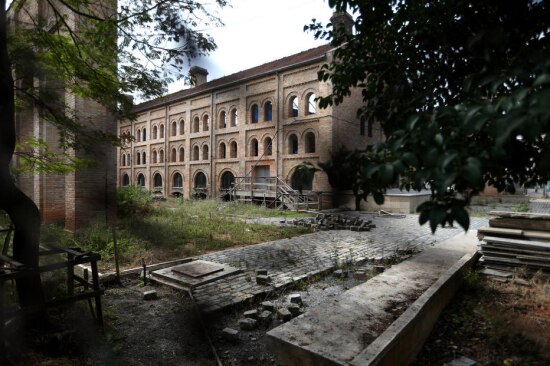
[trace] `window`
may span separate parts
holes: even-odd
[[[230,127],[234,127],[238,126],[238,116],[237,109],[235,108],[231,110],[230,121]]]
[[[315,143],[315,134],[312,132],[307,132],[305,136],[305,152],[308,153],[315,153],[316,149]]]
[[[234,175],[229,171],[227,171],[223,173],[221,177],[221,185],[220,185],[222,190],[226,190],[230,189],[234,185],[235,179]]]
[[[192,132],[199,132],[199,127],[200,121],[198,116],[194,118],[193,123],[193,128]]]
[[[202,160],[208,160],[209,158],[209,149],[208,145],[204,145],[202,148]]]
[[[250,141],[250,155],[248,156],[258,156],[258,140],[254,138]]]
[[[288,139],[288,154],[298,154],[298,139],[296,135],[295,134],[291,134]]]
[[[176,158],[177,154],[176,148],[172,148],[171,152],[171,156],[170,161],[172,162],[176,162]]]
[[[137,131],[137,142],[140,142],[141,140],[141,131],[139,128]]]
[[[309,176],[302,174],[296,169],[291,178],[291,187],[296,190],[301,191],[311,191],[312,189],[313,175]]]
[[[122,156],[121,164],[122,166],[126,166],[126,156],[124,153]]]
[[[138,151],[136,161],[137,166],[138,165],[142,164],[141,163],[141,155]]]
[[[146,164],[146,154],[144,151],[142,154],[142,164]]]
[[[130,180],[128,175],[126,174],[124,174],[122,180],[122,185],[124,186],[128,186],[130,184]]]
[[[164,124],[161,124],[160,127],[160,137],[161,139],[165,137],[165,129]]]
[[[299,107],[298,98],[295,96],[294,96],[290,98],[289,107],[289,117],[297,117],[298,115]]]
[[[171,125],[171,136],[176,136],[177,132],[177,125],[176,121],[173,121]]]
[[[194,146],[193,151],[192,160],[197,161],[195,160],[199,160],[199,148],[198,146]]]
[[[220,113],[219,128],[222,129],[223,129],[227,127],[227,118],[225,110]]]
[[[180,147],[179,152],[179,161],[181,162],[185,161],[185,157],[184,148],[182,147]]]
[[[183,186],[183,179],[181,174],[179,173],[175,173],[173,177],[173,187],[176,188],[182,188]]]
[[[203,172],[198,172],[195,177],[194,182],[194,188],[199,189],[205,189],[207,185],[207,181],[206,176]]]
[[[258,122],[259,114],[258,106],[257,104],[253,104],[251,107],[251,123],[256,123]]]
[[[131,156],[129,152],[127,155],[126,161],[127,163],[127,165],[131,165]]]
[[[146,141],[147,139],[147,137],[146,128],[143,128],[142,133],[142,141]]]
[[[230,144],[230,158],[237,158],[237,143],[234,141],[233,140]]]
[[[182,135],[184,134],[185,128],[185,124],[184,120],[180,120],[179,123],[179,134]]]
[[[264,121],[272,121],[272,103],[269,101],[267,101],[264,105]]]
[[[219,146],[218,157],[220,159],[225,159],[226,157],[226,145],[223,141]]]
[[[204,115],[203,118],[203,131],[208,131],[209,129],[209,117],[208,115]]]
[[[157,152],[155,149],[152,154],[152,163],[155,164],[157,163]]]
[[[264,151],[264,155],[268,156],[272,155],[272,140],[270,137],[266,137],[264,140],[263,145]]]
[[[157,172],[154,176],[154,188],[162,188],[162,176],[158,173]]]
[[[153,128],[152,135],[152,139],[157,139],[158,135],[157,136],[158,131],[157,126],[154,126]]]
[[[316,100],[316,96],[314,93],[310,93],[307,97],[307,114],[316,114],[316,103],[315,98]]]
[[[164,163],[164,151],[161,149],[159,152],[159,163]]]
[[[141,187],[145,187],[145,179],[144,175],[140,173],[137,178],[137,185]]]

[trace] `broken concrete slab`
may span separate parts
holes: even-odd
[[[286,308],[281,308],[277,310],[277,314],[280,320],[285,321],[289,321],[291,318],[292,320],[292,315],[288,309]]]
[[[267,301],[265,301],[261,303],[262,310],[263,309],[271,312],[275,311],[275,304],[273,302]]]
[[[258,319],[258,311],[256,310],[248,310],[250,311],[245,311],[243,315],[244,315],[245,319],[246,318]]]
[[[222,330],[222,334],[224,338],[231,341],[235,341],[239,340],[239,331],[231,328],[225,328]]]
[[[241,268],[236,268],[226,264],[210,262],[201,260],[197,260],[192,262],[151,272],[151,279],[157,282],[179,289],[187,289],[196,287],[228,277],[236,275],[242,272]]]
[[[157,291],[155,290],[151,290],[143,292],[143,299],[147,301],[152,300],[158,299],[157,298]]]
[[[240,319],[238,322],[240,329],[245,330],[252,330],[257,328],[258,323],[255,319],[249,318],[243,318],[245,319]]]
[[[259,314],[258,319],[261,323],[267,323],[271,321],[273,317],[273,313],[271,311],[265,310],[263,312]]]

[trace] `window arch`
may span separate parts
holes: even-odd
[[[183,119],[182,118],[179,122],[179,134],[182,135],[184,134],[185,130],[185,123]]]
[[[230,158],[237,158],[237,143],[236,141],[232,141],[230,144]]]
[[[172,121],[171,126],[171,136],[176,136],[177,132],[177,125],[176,121]]]
[[[209,117],[206,113],[203,117],[203,131],[209,131]]]
[[[130,180],[128,174],[124,174],[122,178],[122,186],[129,186],[130,184]]]
[[[182,188],[183,186],[183,178],[181,174],[179,173],[175,173],[173,177],[173,185],[172,183],[173,188]]]
[[[288,105],[289,110],[288,115],[289,113],[289,117],[298,117],[299,109],[299,104],[298,97],[296,96],[292,96],[289,100],[289,107]]]
[[[147,137],[146,128],[143,128],[142,133],[142,141],[146,141],[147,139]]]
[[[175,147],[171,149],[171,154],[170,161],[172,162],[176,162],[177,152]]]
[[[199,130],[200,120],[198,116],[196,116],[193,121],[193,127],[192,132],[199,132]]]
[[[195,160],[199,160],[199,146],[195,145],[193,148],[193,151],[192,160],[197,161]]]
[[[126,166],[126,155],[124,154],[122,155],[121,164],[122,166]]]
[[[298,154],[298,139],[296,135],[295,134],[291,134],[288,138],[288,154]]]
[[[293,174],[291,178],[291,186],[292,188],[301,192],[304,191],[310,191],[312,190],[313,180],[313,175],[309,176],[304,176],[306,175],[302,174],[296,169]]]
[[[309,93],[306,98],[307,101],[306,114],[310,115],[312,114],[316,114],[317,109],[316,100],[315,102],[316,97],[315,93]]]
[[[165,137],[165,129],[164,124],[161,124],[160,127],[160,137],[161,139]]]
[[[251,123],[257,123],[259,118],[259,109],[257,104],[253,104],[251,107],[250,111],[251,115]]]
[[[157,163],[157,151],[155,150],[153,150],[152,157],[152,163],[155,164]]]
[[[272,155],[272,140],[270,137],[266,137],[263,142],[264,155],[268,156]]]
[[[137,178],[137,185],[141,187],[145,187],[145,179],[144,175],[140,173]]]
[[[182,147],[180,147],[179,152],[179,161],[181,162],[185,161],[185,157],[184,148]]]
[[[218,153],[218,158],[221,159],[225,159],[226,157],[226,144],[223,142],[221,142],[219,146]]]
[[[159,163],[164,163],[164,153],[163,149],[160,149],[159,152]]]
[[[142,155],[142,164],[146,164],[146,152],[143,152]]]
[[[137,142],[141,142],[141,129],[137,129],[137,134],[136,132],[137,136]]]
[[[238,113],[236,108],[233,108],[230,113],[230,127],[234,127],[238,126]]]
[[[266,101],[264,105],[264,121],[272,121],[272,111],[273,107],[271,101]]]
[[[220,187],[222,190],[226,190],[230,189],[234,185],[235,179],[235,178],[232,172],[228,171],[226,171],[221,175],[220,182]]]
[[[227,116],[225,111],[223,111],[220,113],[219,122],[219,128],[222,129],[226,128],[227,126]]]
[[[207,185],[207,180],[206,176],[203,172],[199,172],[195,175],[194,184],[194,188],[197,189],[206,189]]]
[[[209,158],[209,149],[208,145],[204,145],[202,148],[202,160],[208,160]]]
[[[136,159],[136,165],[140,165],[141,163],[141,155],[138,151]]]
[[[131,164],[131,157],[130,153],[128,153],[126,159],[127,165],[130,166]]]
[[[156,173],[153,178],[154,186],[154,188],[162,188],[163,184],[162,175],[161,177],[160,173]]]
[[[153,127],[152,134],[152,139],[157,139],[158,137],[158,129],[156,125]]]
[[[252,138],[249,145],[250,150],[249,151],[249,156],[258,156],[258,141],[256,138]]]
[[[314,133],[310,131],[305,134],[305,152],[308,153],[315,153],[316,149],[316,140],[315,135]]]

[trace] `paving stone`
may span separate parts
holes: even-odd
[[[292,319],[292,315],[288,309],[286,308],[280,308],[277,310],[277,314],[280,320],[285,321]]]
[[[366,272],[363,270],[356,270],[354,273],[354,278],[357,280],[366,280],[367,278]]]
[[[238,321],[240,329],[245,330],[252,330],[256,328],[258,324],[256,320],[251,318],[243,318],[245,319],[241,319]]]
[[[293,294],[289,295],[289,301],[292,303],[298,304],[302,304],[302,299],[300,294]]]
[[[256,275],[267,275],[268,273],[267,269],[257,269],[256,271]]]
[[[373,268],[375,272],[380,273],[384,272],[386,268],[385,267],[384,265],[375,265]]]
[[[271,311],[265,310],[261,313],[259,314],[258,319],[261,323],[265,323],[264,324],[269,322],[272,320],[273,314]]]
[[[269,276],[265,275],[259,275],[257,276],[256,277],[256,283],[262,285],[267,285],[271,282],[271,278]]]
[[[156,290],[149,290],[151,291],[147,291],[143,292],[143,299],[146,300],[154,300],[158,298]]]
[[[222,334],[224,338],[231,341],[235,341],[239,340],[239,331],[231,328],[225,328],[222,330]]]
[[[243,315],[244,315],[245,319],[246,318],[258,319],[258,311],[256,310],[248,310],[250,311],[245,311]]]

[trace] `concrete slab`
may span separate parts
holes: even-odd
[[[376,363],[362,363],[360,355],[365,356],[364,350],[393,322],[393,315],[390,311],[396,304],[406,302],[418,297],[428,289],[444,274],[467,254],[470,258],[474,255],[478,243],[475,232],[469,232],[468,235],[461,234],[449,240],[439,243],[406,261],[394,266],[363,284],[345,292],[342,296],[321,306],[310,309],[304,314],[268,332],[268,342],[270,347],[286,365],[347,365],[351,363],[358,365]]]
[[[172,271],[182,275],[189,276],[195,278],[203,277],[214,273],[219,272],[224,270],[223,266],[217,263],[209,262],[202,260],[197,260],[192,262],[176,266],[171,268]]]
[[[222,264],[199,260],[189,263],[172,267],[166,268],[151,272],[151,279],[157,282],[179,289],[190,289],[236,275],[242,272],[242,270],[231,266],[227,264]],[[194,262],[198,262],[196,266],[188,266]]]

